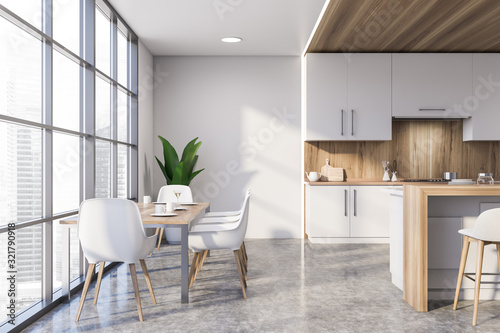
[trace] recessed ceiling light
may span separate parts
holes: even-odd
[[[242,41],[242,38],[236,37],[224,37],[226,38],[221,38],[221,41],[227,43],[237,43]]]

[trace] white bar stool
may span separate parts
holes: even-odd
[[[479,215],[475,224],[474,229],[463,229],[459,230],[460,234],[464,235],[462,252],[454,301],[453,310],[456,310],[462,282],[464,276],[475,282],[474,295],[473,322],[473,326],[476,326],[478,309],[484,250],[484,246],[492,244],[496,245],[497,258],[500,271],[500,208],[488,210]],[[477,247],[476,266],[475,279],[468,274],[464,274],[470,242],[477,242]],[[498,274],[486,273],[483,275],[500,275]],[[497,283],[495,282],[487,282],[490,283]]]

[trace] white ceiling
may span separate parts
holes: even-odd
[[[326,0],[141,0],[109,0],[110,3],[139,37],[142,42],[155,56],[168,55],[247,55],[251,56],[262,55],[301,55]],[[221,43],[220,38],[229,36],[241,37],[244,41],[234,44]]]

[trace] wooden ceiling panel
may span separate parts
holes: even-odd
[[[307,51],[308,53],[329,52],[500,52],[500,1],[496,0],[331,0],[312,40]]]

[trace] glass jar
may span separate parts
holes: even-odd
[[[480,185],[492,185],[494,184],[494,180],[492,176],[492,173],[479,173],[478,175],[477,184]]]

